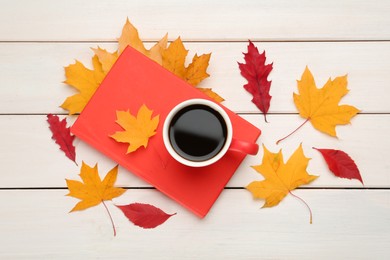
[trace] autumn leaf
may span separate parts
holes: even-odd
[[[219,102],[223,102],[224,100],[223,98],[216,93],[211,90],[211,88],[197,88],[197,89],[205,94],[214,100],[214,101]]]
[[[65,68],[65,72],[66,80],[63,82],[75,88],[79,93],[69,97],[65,100],[61,106],[64,109],[68,110],[70,115],[81,112],[84,108],[87,103],[95,92],[106,75],[103,71],[101,63],[99,61],[96,55],[92,58],[93,70],[86,68],[83,64],[78,61],[66,67]]]
[[[162,224],[173,215],[176,215],[176,213],[172,214],[168,214],[153,205],[140,203],[132,203],[132,204],[120,206],[118,204],[117,206],[133,224],[143,228],[148,229],[154,228]]]
[[[47,121],[49,124],[49,129],[51,130],[52,134],[52,139],[58,144],[60,148],[70,160],[72,160],[77,166],[77,163],[75,159],[76,155],[75,151],[75,147],[73,143],[75,136],[71,135],[70,130],[70,128],[66,126],[67,123],[65,118],[61,120],[59,118],[57,115],[48,114],[47,117]]]
[[[79,175],[83,182],[72,180],[66,180],[69,191],[68,196],[74,197],[80,199],[81,201],[77,203],[75,207],[70,211],[72,212],[86,209],[90,207],[95,206],[106,200],[110,200],[121,195],[126,191],[125,189],[113,187],[117,177],[118,165],[111,170],[110,170],[102,181],[99,176],[98,171],[97,164],[92,168],[83,162],[82,163],[81,171]]]
[[[125,25],[122,30],[122,34],[118,40],[118,50],[112,53],[109,52],[99,47],[93,50],[98,57],[103,67],[104,72],[107,74],[119,56],[126,47],[130,46],[134,48],[143,54],[156,62],[161,65],[162,63],[162,57],[161,53],[167,46],[167,34],[149,50],[145,48],[143,43],[139,36],[138,31],[130,22],[127,18]]]
[[[98,171],[97,164],[92,168],[83,162],[82,161],[82,165],[79,176],[82,178],[82,182],[74,180],[70,180],[66,179],[67,185],[70,192],[66,195],[82,200],[76,204],[76,205],[70,212],[78,211],[86,209],[97,205],[102,203],[107,211],[111,221],[115,237],[116,231],[114,223],[110,213],[104,201],[106,200],[110,200],[123,194],[127,190],[120,188],[113,187],[117,177],[118,166],[116,166],[108,172],[102,182],[99,176]]]
[[[167,69],[193,86],[197,86],[201,81],[209,76],[206,71],[209,64],[209,61],[211,54],[204,54],[200,56],[195,55],[193,58],[192,63],[186,68],[185,63],[188,52],[185,48],[180,38],[180,37],[174,41],[170,44],[168,48],[162,51],[162,66]]]
[[[162,61],[161,52],[166,48],[167,44],[167,34],[157,43],[149,50],[145,48],[143,43],[139,36],[138,31],[130,22],[128,18],[122,30],[122,34],[118,40],[119,49],[118,47],[118,54],[122,53],[123,50],[129,45],[161,65]]]
[[[335,176],[342,178],[352,179],[356,179],[360,181],[364,185],[360,172],[356,164],[352,158],[346,153],[340,150],[316,148],[312,147],[321,153],[326,162],[328,166],[330,171],[334,173]]]
[[[266,115],[269,109],[271,97],[269,93],[271,84],[271,81],[268,81],[268,77],[273,68],[273,64],[265,64],[266,59],[265,50],[261,55],[257,48],[251,41],[249,41],[248,52],[244,53],[244,57],[245,63],[238,63],[241,74],[248,82],[244,87],[253,97],[252,102],[263,112],[265,121],[267,122]]]
[[[311,211],[307,204],[300,198],[291,192],[300,185],[308,184],[314,180],[319,176],[314,176],[309,174],[306,169],[308,165],[309,159],[303,153],[302,145],[301,144],[285,164],[281,150],[277,153],[271,153],[263,144],[264,153],[261,165],[252,166],[258,173],[262,174],[265,179],[261,181],[253,181],[245,188],[250,191],[255,199],[265,199],[265,203],[262,207],[272,207],[278,205],[285,196],[289,194],[303,201],[310,211],[310,224],[312,221],[312,216]]]
[[[331,136],[336,137],[336,131],[335,129],[336,125],[344,125],[350,123],[350,119],[356,115],[359,111],[357,108],[349,105],[338,105],[342,97],[348,93],[347,84],[347,76],[336,77],[334,80],[329,79],[324,86],[320,89],[317,88],[313,77],[307,66],[299,82],[298,80],[298,90],[299,94],[294,93],[294,102],[298,110],[301,117],[306,118],[306,121],[294,131],[290,134],[276,142],[278,143],[292,134],[309,121],[311,122],[316,129]]]
[[[81,113],[87,103],[100,85],[102,81],[117,59],[119,55],[128,44],[138,50],[145,55],[161,65],[162,61],[161,51],[167,47],[167,34],[149,50],[145,48],[142,42],[139,38],[137,29],[127,20],[123,28],[121,37],[119,39],[119,50],[111,53],[99,47],[96,49],[92,48],[95,54],[96,55],[92,58],[93,70],[86,68],[82,63],[78,61],[74,64],[65,67],[65,74],[66,78],[65,83],[75,88],[79,93],[67,98],[61,106],[63,109],[68,110],[70,115],[77,113]]]
[[[199,57],[196,53],[194,56],[191,63],[186,68],[185,63],[188,52],[185,48],[182,42],[180,37],[174,41],[170,44],[168,48],[162,50],[162,66],[173,73],[177,76],[184,80],[191,85],[195,87],[202,81],[210,75],[206,72],[208,67],[211,54],[204,54]],[[225,100],[209,88],[205,89],[197,88],[201,91],[216,101],[219,102]]]
[[[97,49],[93,48],[92,49],[97,57],[98,57],[98,59],[101,64],[104,75],[106,75],[117,60],[118,56],[117,52],[115,52],[111,53],[104,49],[101,49],[99,46]]]
[[[209,63],[210,54],[206,54],[199,56],[195,55],[190,65],[185,68],[185,59],[188,52],[184,47],[180,39],[170,44],[168,52],[167,48],[168,38],[167,34],[150,49],[146,49],[142,41],[139,36],[138,30],[130,23],[129,18],[123,27],[121,36],[118,40],[118,50],[113,52],[108,51],[99,47],[92,49],[95,54],[92,60],[93,66],[93,70],[86,68],[83,64],[78,61],[74,64],[65,67],[65,74],[66,78],[65,83],[75,88],[79,93],[67,98],[61,106],[63,109],[68,110],[70,115],[77,113],[81,113],[87,103],[95,92],[106,75],[115,63],[121,53],[127,46],[131,46],[143,54],[174,73],[194,86],[198,85],[201,81],[209,76],[206,71]],[[199,89],[204,93],[218,102],[224,101],[219,95],[209,88],[207,89]],[[165,53],[165,67],[163,60],[163,53]],[[170,64],[178,62],[180,64]],[[181,68],[182,72],[179,71]]]
[[[139,110],[136,117],[131,115],[129,111],[117,111],[117,123],[126,131],[117,132],[110,136],[118,142],[127,143],[130,144],[126,153],[130,153],[136,150],[142,146],[146,148],[147,147],[149,138],[156,134],[155,131],[158,125],[159,121],[159,115],[152,118],[153,111],[148,109],[144,103]]]

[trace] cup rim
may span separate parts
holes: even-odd
[[[163,139],[164,145],[168,152],[174,159],[182,164],[193,167],[202,167],[210,165],[216,162],[224,156],[228,150],[232,141],[233,134],[233,130],[231,121],[228,115],[224,109],[218,104],[210,100],[198,98],[193,99],[189,99],[182,102],[173,107],[165,119],[163,127]],[[227,135],[226,140],[224,145],[218,154],[207,160],[203,161],[192,161],[185,158],[179,155],[173,148],[169,139],[169,126],[173,118],[178,112],[184,108],[196,104],[205,105],[211,108],[220,114],[223,118],[225,122],[227,129]]]

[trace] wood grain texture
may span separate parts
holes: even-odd
[[[283,136],[305,120],[296,115],[270,115],[268,124],[264,123],[262,115],[243,115],[243,117],[263,131],[258,143],[266,145],[271,151],[276,152],[282,148],[286,161],[302,142],[306,157],[312,158],[308,168],[310,173],[321,176],[308,187],[362,187],[361,183],[357,181],[337,178],[329,171],[321,155],[310,147],[341,149],[348,153],[356,162],[361,172],[366,187],[390,187],[390,161],[386,158],[390,153],[390,140],[387,136],[390,131],[390,115],[360,115],[353,119],[350,125],[337,127],[339,139],[331,137],[317,131],[309,124],[278,146],[274,144],[276,140]],[[0,187],[65,187],[65,178],[69,178],[79,173],[79,168],[60,151],[57,144],[53,142],[46,120],[46,116],[11,116],[0,116],[0,155],[2,159],[0,166]],[[115,163],[80,140],[75,139],[76,159],[79,164],[83,161],[90,165],[98,163],[102,176],[115,165]],[[257,156],[248,156],[228,184],[229,187],[243,187],[255,180],[262,180],[261,176],[249,166],[260,164],[263,152],[261,148]],[[120,167],[117,185],[127,187],[150,187],[147,183]]]
[[[378,42],[358,43],[354,42],[328,43],[256,43],[260,51],[266,49],[268,61],[274,63],[274,68],[270,75],[272,82],[270,93],[273,97],[271,101],[270,113],[297,113],[291,93],[297,91],[296,80],[300,78],[306,66],[309,66],[316,80],[318,87],[322,87],[329,77],[334,77],[348,74],[350,93],[342,99],[341,104],[351,104],[361,109],[363,113],[390,113],[390,103],[384,97],[388,96],[390,83],[390,42]],[[0,113],[67,113],[59,107],[66,97],[76,93],[74,89],[62,83],[65,79],[63,67],[73,63],[77,59],[89,66],[93,54],[90,48],[99,45],[110,50],[115,50],[116,44],[82,43],[61,44],[57,43],[1,43],[0,49],[0,87],[2,91],[0,98]],[[196,54],[213,52],[208,71],[211,76],[201,83],[200,87],[211,87],[227,100],[223,103],[232,110],[238,112],[259,113],[257,107],[252,103],[250,94],[245,91],[243,86],[247,82],[240,74],[237,63],[243,61],[242,52],[246,51],[247,43],[186,43],[186,47],[190,50],[189,58]]]
[[[135,202],[151,203],[170,213],[178,212],[164,224],[153,230],[144,230],[131,224],[111,202],[107,202],[116,224],[117,236],[113,237],[111,225],[104,207],[100,205],[84,211],[67,213],[78,200],[64,196],[68,191],[62,190],[36,191],[0,191],[0,202],[4,209],[0,215],[1,244],[0,259],[16,258],[106,258],[115,259],[132,257],[138,259],[229,259],[311,259],[315,256],[322,259],[388,259],[390,255],[388,248],[390,241],[390,228],[388,224],[390,220],[390,191],[378,190],[300,190],[295,193],[304,198],[310,205],[313,211],[313,224],[309,225],[307,209],[301,202],[291,196],[286,197],[277,208],[260,209],[261,201],[254,201],[246,190],[225,190],[207,217],[201,220],[155,190],[130,190],[113,202],[120,205]]]
[[[0,29],[0,41],[88,41],[93,40],[102,41],[113,40],[117,37],[127,16],[138,27],[145,39],[156,40],[160,38],[168,31],[172,39],[180,35],[186,40],[200,40],[217,41],[246,40],[250,38],[254,40],[302,40],[306,41],[319,40],[390,40],[390,23],[390,4],[387,0],[375,1],[363,1],[345,0],[341,2],[336,0],[320,1],[301,0],[292,2],[287,0],[268,1],[262,0],[251,0],[237,1],[215,0],[186,1],[178,0],[160,1],[156,0],[152,1],[139,0],[131,1],[90,0],[81,2],[76,0],[60,1],[42,0],[32,1],[16,1],[11,4],[5,0],[1,0],[0,5],[0,24],[4,24]]]

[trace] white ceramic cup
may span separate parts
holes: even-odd
[[[248,154],[257,154],[258,149],[258,145],[255,143],[251,143],[239,140],[233,138],[233,130],[231,121],[228,115],[223,108],[216,103],[212,101],[204,99],[190,99],[176,105],[169,113],[166,118],[163,127],[163,138],[164,144],[167,150],[172,157],[177,161],[182,164],[192,167],[202,167],[210,165],[216,162],[222,158],[228,150],[233,150]],[[208,159],[201,161],[193,161],[183,157],[177,153],[171,143],[169,134],[172,120],[178,112],[187,107],[193,105],[204,105],[219,113],[222,117],[226,126],[226,136],[225,143],[216,155]]]

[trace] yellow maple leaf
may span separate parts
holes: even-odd
[[[204,54],[200,56],[199,57],[196,53],[192,61],[186,69],[185,78],[185,79],[189,84],[193,86],[197,86],[201,81],[210,76],[206,71],[209,64],[211,53],[207,54]]]
[[[309,160],[303,153],[302,145],[301,144],[285,164],[281,150],[277,153],[271,153],[263,144],[264,153],[261,165],[252,166],[258,173],[262,174],[265,179],[261,181],[253,181],[245,188],[252,193],[254,198],[259,199],[257,198],[265,199],[265,203],[262,207],[272,207],[278,205],[283,198],[290,193],[294,196],[291,191],[301,185],[309,183],[317,178],[318,176],[309,175],[309,174],[306,170]]]
[[[92,60],[94,69],[92,70],[87,69],[83,64],[77,61],[73,64],[65,68],[66,83],[77,89],[80,93],[67,98],[61,106],[63,108],[69,111],[69,114],[81,113],[85,106],[96,90],[104,78],[116,61],[123,50],[129,45],[188,82],[190,84],[194,86],[198,85],[201,81],[209,76],[206,71],[209,63],[210,54],[206,54],[199,56],[195,55],[191,64],[185,68],[185,60],[188,52],[184,47],[180,38],[169,45],[167,50],[167,34],[158,42],[149,49],[146,49],[142,41],[139,36],[138,31],[127,19],[123,27],[121,36],[118,40],[118,50],[111,53],[104,49],[100,48],[92,48],[95,54]],[[210,89],[202,91],[218,102],[224,101],[221,97]],[[163,56],[165,52],[165,64],[163,61]]]
[[[155,131],[158,125],[159,121],[159,115],[152,118],[153,111],[148,109],[144,103],[139,110],[136,117],[131,115],[129,111],[116,111],[117,119],[117,123],[126,131],[120,131],[110,136],[118,142],[126,143],[130,144],[126,153],[130,153],[136,150],[142,146],[146,148],[147,147],[149,138],[156,134]]]
[[[103,71],[101,63],[99,61],[96,55],[92,58],[93,70],[86,68],[83,64],[78,61],[66,67],[65,68],[65,72],[66,80],[63,82],[73,87],[79,91],[79,93],[69,97],[64,101],[61,107],[69,111],[69,115],[70,114],[80,113],[82,111],[89,100],[95,92],[104,78],[105,74]]]
[[[336,137],[335,125],[344,125],[350,123],[350,119],[360,112],[357,108],[349,105],[339,105],[341,98],[348,93],[347,84],[347,75],[335,78],[334,80],[329,79],[321,89],[317,89],[313,76],[307,66],[301,78],[298,82],[298,94],[294,93],[293,95],[295,104],[301,116],[307,120],[305,122],[289,135],[276,142],[278,143],[289,136],[309,121],[311,122],[316,129],[331,136]]]
[[[98,171],[97,164],[92,168],[83,162],[82,161],[82,165],[79,176],[80,176],[83,182],[72,180],[66,179],[67,184],[69,191],[68,196],[74,197],[80,199],[81,201],[77,203],[75,207],[70,212],[86,209],[90,207],[95,206],[106,200],[110,200],[123,194],[127,190],[120,188],[113,187],[117,177],[118,165],[109,171],[102,181],[99,176]]]
[[[169,47],[162,51],[162,66],[167,69],[193,86],[198,85],[201,81],[209,76],[206,71],[209,64],[210,54],[204,54],[200,56],[194,55],[192,62],[188,67],[185,66],[185,62],[188,52],[185,48],[180,38],[179,37],[169,45]]]
[[[196,53],[194,56],[191,63],[186,68],[185,62],[188,52],[185,48],[182,42],[180,37],[179,37],[169,45],[170,46],[162,51],[162,66],[190,84],[195,87],[202,81],[210,75],[206,72],[209,64],[211,53],[198,56]],[[225,100],[216,93],[209,88],[197,88],[201,91],[219,103]]]
[[[213,91],[212,90],[211,88],[196,88],[199,90],[214,100],[214,101],[219,102],[223,102],[224,100],[223,98]]]
[[[122,34],[118,40],[119,47],[118,50],[118,54],[122,53],[123,50],[129,45],[145,55],[155,61],[161,65],[162,63],[161,51],[166,48],[167,44],[167,34],[157,43],[153,46],[150,50],[146,49],[142,41],[139,36],[138,31],[130,22],[128,18],[122,30]]]
[[[102,66],[102,68],[104,75],[106,75],[114,64],[118,57],[118,53],[116,51],[112,53],[111,53],[104,49],[101,49],[99,46],[97,49],[93,48],[92,49],[97,57]]]

